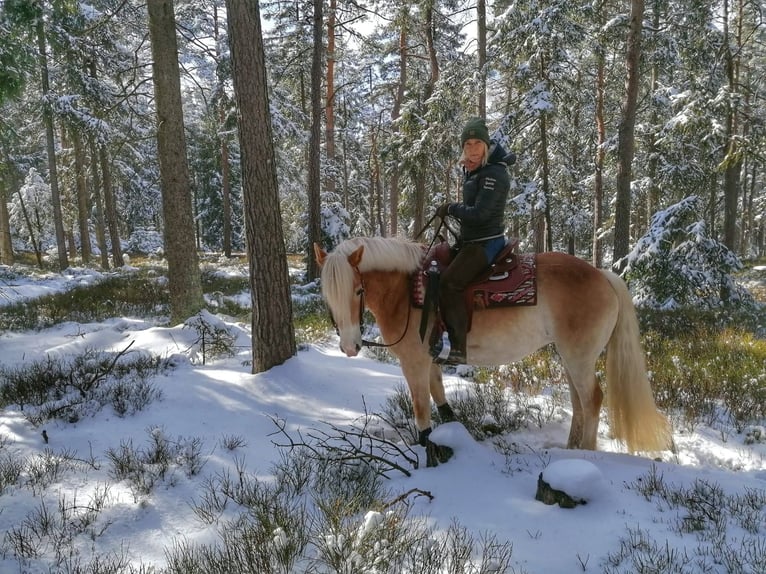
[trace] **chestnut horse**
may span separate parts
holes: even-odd
[[[606,347],[606,399],[611,435],[626,444],[629,452],[671,449],[671,430],[668,420],[657,410],[647,376],[636,314],[629,291],[623,280],[610,271],[600,270],[583,260],[563,253],[548,252],[537,255],[537,304],[533,306],[515,306],[475,310],[467,340],[467,360],[469,364],[484,366],[500,365],[519,360],[549,343],[554,343],[567,375],[573,412],[567,447],[595,450],[603,393],[596,379],[595,364]],[[436,465],[435,458],[448,458],[449,454],[428,440],[431,427],[430,394],[443,418],[454,417],[445,397],[441,367],[433,363],[427,347],[434,317],[430,317],[424,341],[420,336],[421,309],[411,306],[410,276],[421,268],[426,248],[422,244],[394,238],[360,237],[344,241],[330,254],[315,245],[315,255],[321,270],[322,291],[338,330],[341,350],[349,357],[356,356],[362,345],[361,318],[365,303],[375,318],[383,340],[399,361],[411,395],[421,444],[428,447],[428,465]]]

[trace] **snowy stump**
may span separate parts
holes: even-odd
[[[540,501],[548,505],[558,504],[563,508],[573,508],[579,504],[586,504],[585,500],[574,498],[570,496],[562,490],[558,490],[551,487],[543,478],[543,473],[540,473],[537,486],[537,491],[535,496],[536,500]]]
[[[594,498],[604,483],[604,478],[600,470],[590,462],[573,459],[565,459],[551,464],[539,475],[535,499],[549,505],[557,504],[563,508],[573,508],[579,504],[586,504],[588,500]]]

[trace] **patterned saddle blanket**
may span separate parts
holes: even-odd
[[[512,306],[531,306],[537,304],[536,254],[517,254],[518,240],[513,240],[508,243],[485,273],[480,276],[466,289],[465,300],[470,318],[473,310]],[[448,243],[444,241],[433,246],[424,261],[423,268],[415,274],[412,292],[413,305],[421,308],[425,302],[428,280],[428,271],[435,260],[439,273],[448,266],[454,256]]]

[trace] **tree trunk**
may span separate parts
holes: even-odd
[[[104,214],[103,197],[101,187],[101,175],[99,167],[98,152],[94,137],[90,135],[89,140],[90,162],[90,167],[92,186],[92,191],[94,206],[95,232],[100,254],[101,267],[106,270],[110,269],[108,254],[108,249],[106,239],[106,226]]]
[[[78,129],[73,129],[71,134],[73,143],[75,164],[75,176],[77,200],[78,222],[81,255],[83,264],[89,264],[91,257],[91,247],[89,229],[89,223],[90,205],[87,187],[87,178],[85,162],[86,161],[84,148],[81,134]]]
[[[51,193],[54,223],[57,246],[59,269],[63,271],[69,266],[63,220],[58,180],[55,138],[53,114],[49,100],[50,93],[46,38],[43,16],[41,11],[36,24],[43,103],[43,118],[46,135],[46,142],[49,176],[49,184]]]
[[[539,119],[540,139],[540,156],[542,183],[542,190],[544,201],[543,223],[542,228],[538,225],[538,231],[545,233],[535,242],[538,246],[543,248],[544,251],[553,251],[551,213],[550,207],[552,194],[550,188],[550,164],[548,142],[547,111],[541,110]],[[547,60],[545,56],[541,56],[540,71],[540,81],[544,83],[548,81],[546,73]]]
[[[308,220],[307,263],[307,278],[310,282],[319,277],[319,270],[314,256],[313,243],[321,243],[320,199],[321,135],[321,88],[322,54],[323,0],[314,0],[313,40],[314,40],[312,59],[310,101],[311,99],[311,121],[308,164]],[[333,246],[324,246],[328,248]]]
[[[4,177],[0,174],[0,207],[0,264],[9,265],[13,265],[14,261],[14,257],[10,225],[10,216],[8,208],[8,202],[11,198],[7,196],[10,190],[18,187],[18,172],[14,169],[7,169]]]
[[[660,203],[660,190],[657,184],[658,160],[660,155],[655,142],[656,134],[655,130],[648,130],[646,146],[648,159],[647,166],[649,185],[645,211],[646,219],[646,228],[639,229],[637,235],[643,235],[651,221],[653,214],[658,210]],[[652,0],[652,33],[657,37],[661,24],[661,8],[659,0]],[[654,95],[658,88],[658,80],[660,72],[658,62],[654,61],[651,69],[650,88],[650,94]],[[659,124],[660,120],[657,106],[651,102],[650,125],[655,126]]]
[[[481,117],[486,117],[486,90],[487,80],[486,57],[486,0],[477,0],[477,53],[479,76],[478,115]]]
[[[102,177],[102,184],[106,221],[110,240],[113,266],[116,268],[122,267],[124,263],[122,258],[121,243],[119,232],[119,222],[111,172],[111,166],[106,149],[103,145],[99,150],[99,154]]]
[[[171,323],[180,323],[204,307],[198,257],[195,247],[194,223],[193,219],[181,97],[177,41],[172,0],[152,0],[148,2],[149,28],[153,60],[153,76],[157,117],[157,138],[163,209],[165,254],[168,261],[168,279],[170,295]]]
[[[334,192],[336,188],[335,175],[335,160],[336,156],[335,147],[335,90],[334,79],[335,57],[335,32],[337,0],[330,0],[330,7],[327,19],[327,64],[325,74],[325,150],[327,171],[325,181],[325,192]],[[344,196],[344,207],[348,207],[347,197]]]
[[[266,72],[260,16],[258,2],[226,1],[235,95],[239,111],[238,118],[248,251],[251,279],[253,373],[262,372],[282,363],[294,355],[296,350],[292,318],[292,307],[286,253],[283,237]]]
[[[223,83],[219,76],[219,85],[220,97],[218,102],[219,110],[219,119],[221,166],[221,182],[223,229],[222,247],[224,255],[229,259],[232,254],[232,219],[231,196],[231,172],[226,125],[226,112],[228,99],[226,97]],[[218,6],[214,3],[214,37],[216,49],[216,58],[219,63],[223,57],[220,52],[219,43],[219,29]]]
[[[429,102],[440,76],[440,70],[438,56],[435,45],[434,30],[435,26],[434,9],[434,2],[429,0],[426,4],[424,28],[429,65],[429,78],[424,88],[422,100],[423,111],[424,115]],[[424,157],[413,171],[413,180],[415,189],[413,211],[413,229],[417,232],[423,228],[425,221],[426,183],[430,158]]]
[[[599,268],[603,267],[603,242],[600,235],[604,220],[603,198],[604,194],[603,183],[603,175],[605,156],[604,148],[606,141],[606,134],[604,114],[605,80],[605,57],[603,51],[599,50],[597,56],[596,110],[595,115],[597,138],[595,161],[594,188],[594,201],[593,212],[594,216],[593,233],[593,247],[592,262],[595,267]]]
[[[391,114],[392,126],[392,130],[395,136],[399,130],[397,122],[400,116],[401,107],[404,101],[408,67],[407,42],[407,18],[400,18],[399,51],[399,76],[396,94],[394,98]],[[389,230],[389,235],[394,236],[398,235],[398,215],[399,193],[399,183],[400,173],[399,166],[393,166],[390,184],[389,207],[390,211]]]
[[[738,91],[738,57],[732,53],[729,37],[729,0],[723,0],[723,20],[724,54],[728,84],[729,97],[726,103],[725,134],[728,142],[724,164],[724,244],[733,251],[737,251],[737,218],[742,162],[742,154],[738,141],[738,120],[736,107],[732,101],[734,96]],[[739,48],[739,38],[737,38],[737,48]]]
[[[631,0],[630,27],[627,39],[626,66],[627,73],[621,120],[618,132],[618,164],[616,194],[613,265],[619,270],[619,261],[629,253],[632,167],[635,142],[635,125],[639,86],[639,64],[641,49],[642,24],[644,11],[644,0]]]
[[[370,168],[370,174],[372,197],[371,203],[372,205],[371,220],[373,222],[373,235],[385,236],[384,215],[384,202],[381,172],[380,156],[378,146],[378,140],[381,132],[380,117],[371,131],[371,143],[368,161]]]
[[[552,230],[551,211],[550,207],[552,194],[550,188],[550,165],[548,147],[547,112],[543,111],[540,117],[541,155],[542,181],[542,191],[545,199],[544,208],[544,237],[542,243],[545,251],[553,251]]]

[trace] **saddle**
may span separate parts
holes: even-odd
[[[508,306],[531,306],[537,304],[536,263],[536,254],[517,254],[519,239],[513,239],[508,241],[485,272],[479,275],[465,290],[465,303],[468,315],[468,331],[470,329],[473,311]],[[412,292],[413,305],[422,308],[426,303],[428,287],[429,271],[436,270],[440,273],[450,264],[455,254],[447,241],[442,241],[432,247],[425,259],[421,270],[415,273]],[[428,296],[435,298],[439,294],[433,293]]]

